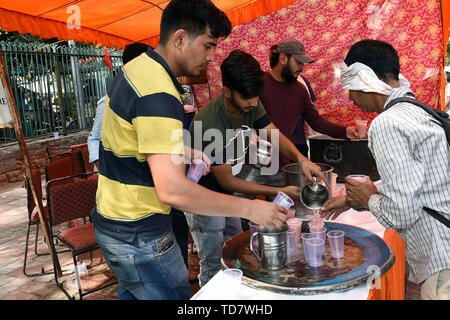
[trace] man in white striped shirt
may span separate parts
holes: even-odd
[[[376,40],[362,40],[353,45],[343,63],[341,77],[343,88],[349,90],[349,95],[354,104],[366,113],[373,112],[380,114],[372,122],[368,136],[368,144],[376,162],[383,185],[378,189],[369,178],[365,183],[346,178],[347,197],[332,198],[321,209],[322,217],[335,219],[339,214],[350,207],[350,203],[355,203],[369,209],[386,229],[395,229],[406,242],[406,257],[411,269],[410,280],[422,285],[421,292],[421,299],[450,299],[450,229],[427,213],[422,207],[427,207],[440,212],[445,218],[450,219],[450,150],[443,128],[427,113],[419,107],[407,102],[402,102],[383,112],[386,105],[395,98],[414,95],[409,88],[409,82],[401,75],[398,54],[390,44]]]

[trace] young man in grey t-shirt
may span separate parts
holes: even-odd
[[[282,154],[293,161],[301,163],[302,168],[309,177],[313,174],[323,178],[320,168],[311,162],[299,152],[290,140],[280,133],[278,141],[273,140],[279,131],[266,115],[263,105],[258,99],[264,88],[263,72],[255,58],[240,50],[233,50],[221,65],[223,88],[222,93],[216,97],[200,110],[193,120],[190,128],[191,144],[194,148],[202,150],[212,161],[211,172],[200,179],[199,184],[209,189],[219,192],[229,194],[236,192],[255,195],[275,196],[278,191],[282,191],[294,199],[298,199],[300,189],[296,186],[288,186],[281,188],[256,184],[236,177],[250,147],[245,136],[251,129],[267,130],[267,137]],[[239,218],[204,216],[193,215],[185,212],[192,236],[197,247],[200,259],[200,286],[205,285],[220,269],[220,253],[224,241],[242,232],[241,222]],[[222,141],[212,141],[218,148],[207,148],[211,143],[207,137],[212,128],[215,138]],[[234,134],[226,134],[230,128]],[[276,129],[276,133],[271,132]]]

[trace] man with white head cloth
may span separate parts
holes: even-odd
[[[365,112],[375,112],[379,114],[372,122],[368,135],[368,145],[374,157],[383,184],[378,189],[369,178],[365,183],[346,178],[346,197],[332,197],[321,209],[321,217],[334,219],[342,212],[350,208],[350,203],[355,203],[370,210],[382,225],[388,229],[395,229],[406,242],[406,259],[411,269],[410,280],[421,285],[421,299],[450,299],[450,228],[427,212],[424,208],[430,208],[442,218],[450,219],[450,151],[443,128],[426,112],[419,107],[409,102],[400,102],[385,110],[389,102],[398,97],[415,97],[409,87],[409,82],[401,75],[397,51],[390,44],[376,40],[363,40],[353,44],[342,65],[341,79],[344,89],[349,90],[349,96],[355,105]]]

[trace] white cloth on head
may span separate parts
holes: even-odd
[[[374,71],[371,68],[364,64],[359,62],[356,62],[349,66],[347,66],[345,62],[342,62],[341,67],[341,78],[343,89],[347,90],[351,90],[367,92],[373,92],[385,95],[389,95],[394,88],[393,88],[378,78]],[[407,79],[403,77],[403,75],[399,74],[399,81],[401,87],[410,87],[410,84]]]

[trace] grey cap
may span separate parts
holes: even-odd
[[[286,39],[282,41],[278,44],[277,52],[278,51],[280,53],[284,53],[289,54],[294,57],[294,58],[300,62],[305,63],[313,63],[315,59],[313,59],[307,55],[306,54],[304,46],[300,41],[293,39]]]

